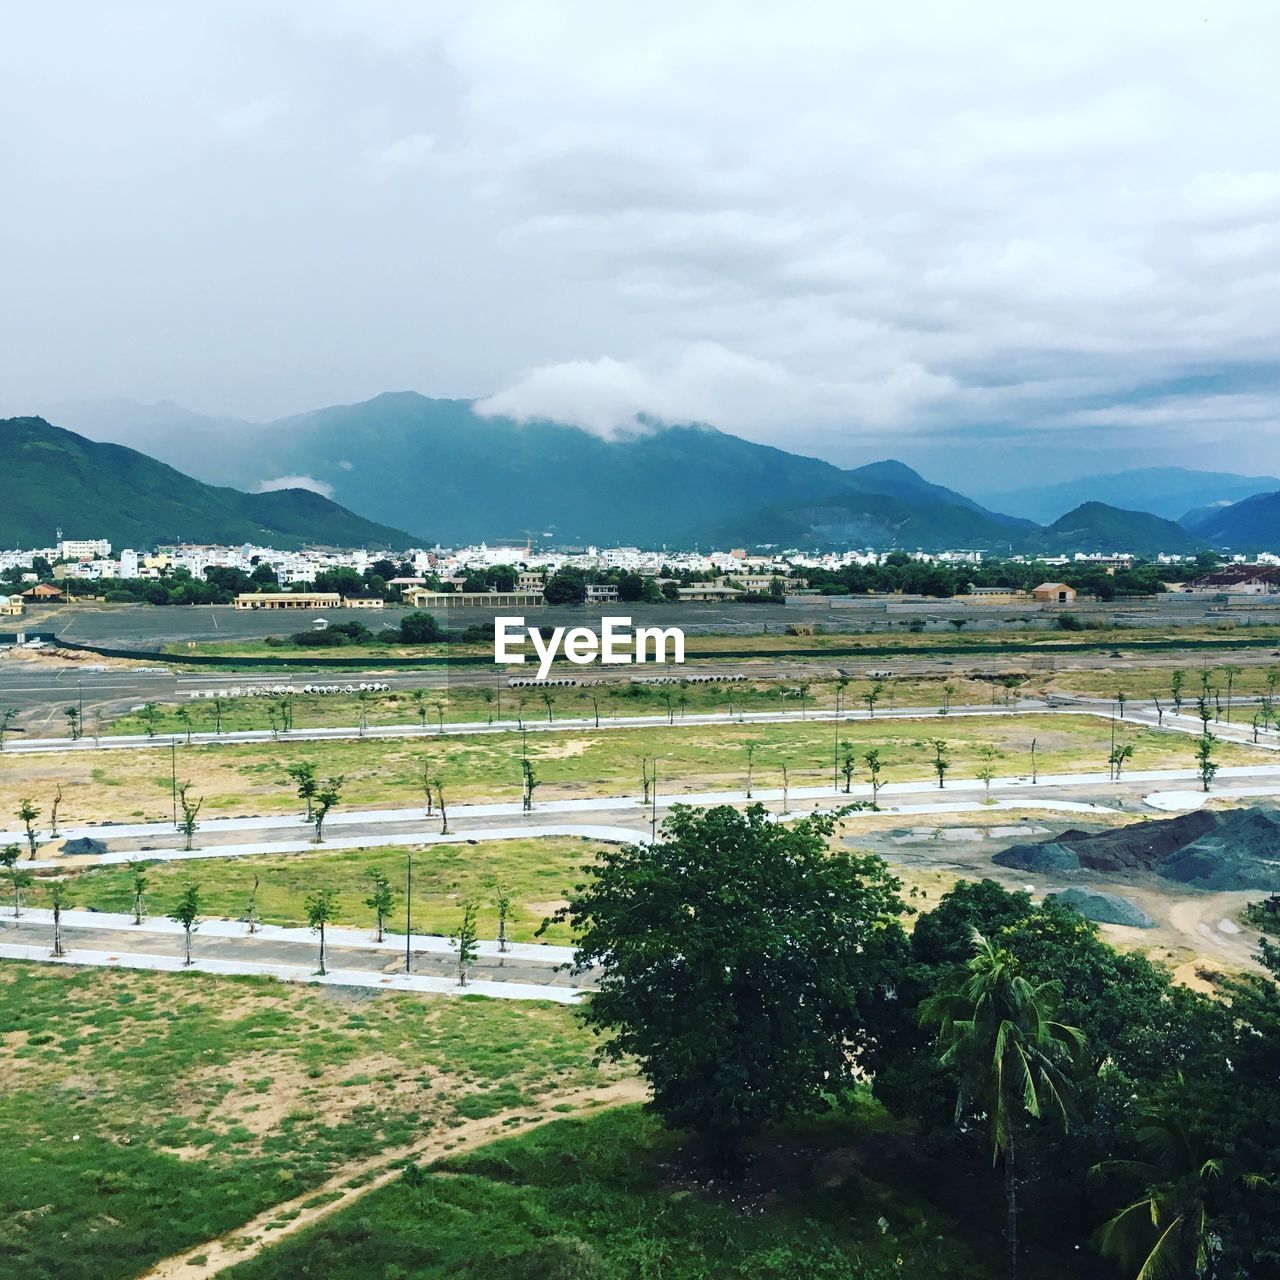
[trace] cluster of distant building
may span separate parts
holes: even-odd
[[[400,571],[388,581],[406,603],[418,608],[457,607],[470,603],[492,607],[518,607],[539,603],[548,577],[565,568],[629,573],[647,577],[688,571],[710,580],[679,586],[678,598],[693,601],[726,601],[745,593],[766,593],[779,575],[794,581],[805,568],[837,570],[850,565],[878,566],[891,553],[856,549],[818,554],[789,551],[754,555],[739,547],[726,550],[646,550],[635,547],[587,547],[576,551],[536,550],[529,544],[482,544],[454,549],[420,548],[401,553],[336,548],[291,550],[248,544],[236,547],[194,544],[162,546],[145,551],[125,547],[116,554],[107,539],[63,539],[50,547],[0,552],[0,573],[17,569],[22,589],[0,599],[0,614],[21,614],[25,604],[62,598],[59,589],[41,581],[35,565],[42,560],[52,567],[54,581],[162,579],[182,569],[198,580],[214,567],[252,572],[264,563],[272,567],[280,590],[242,596],[236,606],[244,608],[382,607],[382,599],[349,599],[327,592],[305,591],[325,571],[347,567],[363,575],[380,561],[391,561]],[[1280,595],[1280,556],[1260,555],[1251,563],[1241,558],[1179,589],[1210,594]],[[1127,553],[1099,552],[1037,559],[1051,566],[1088,565],[1114,570],[1131,568],[1137,558]],[[518,573],[514,589],[507,592],[465,592],[464,586],[470,573],[509,565]],[[907,552],[912,559],[952,566],[982,564],[990,552],[961,550],[939,553]],[[1047,582],[1030,594],[1051,603],[1071,603],[1076,593],[1064,584]],[[619,597],[616,583],[591,583],[586,586],[588,603],[611,603]],[[1175,565],[1195,560],[1191,556],[1161,555],[1155,563]],[[989,595],[993,604],[1000,588],[976,588],[974,595]],[[1027,557],[1001,557],[1026,563]]]

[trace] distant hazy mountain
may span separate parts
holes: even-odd
[[[999,493],[985,493],[979,496],[991,507],[1045,524],[1085,502],[1096,501],[1177,520],[1192,509],[1219,506],[1260,493],[1280,490],[1280,479],[1193,470],[1175,467],[1137,469]]]
[[[419,541],[403,531],[363,519],[317,493],[294,488],[254,494],[204,484],[130,448],[94,442],[37,418],[0,419],[0,546],[51,546],[58,526],[68,538],[106,537],[117,550],[123,547],[146,548],[160,542],[176,540],[230,544],[251,541],[287,549],[310,545],[406,548]]]
[[[1175,522],[1144,512],[1121,509],[1098,501],[1091,501],[1080,505],[1028,539],[1028,544],[1047,554],[1064,554],[1114,551],[1145,555],[1161,553],[1188,554],[1204,548],[1200,537],[1184,529]]]
[[[846,471],[845,475],[859,488],[901,498],[914,503],[938,503],[956,505],[979,513],[1006,527],[1030,529],[1036,527],[1032,520],[987,509],[974,500],[953,490],[927,481],[908,465],[895,460],[886,460],[868,464]]]
[[[1249,497],[1231,505],[1204,513],[1187,526],[1192,534],[1226,550],[1241,552],[1275,549],[1280,546],[1280,492],[1270,492]],[[1194,513],[1188,513],[1187,521],[1191,520]]]

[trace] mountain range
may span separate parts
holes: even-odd
[[[289,549],[312,545],[406,548],[418,541],[405,532],[361,518],[318,493],[298,488],[251,494],[202,483],[135,450],[118,445],[97,443],[35,417],[0,419],[0,546],[33,547],[53,545],[59,527],[68,538],[106,538],[117,548],[145,549],[168,541],[231,544],[249,542]]]
[[[1095,476],[1086,498],[1047,523],[1006,511],[929,481],[900,461],[886,460],[846,469],[699,425],[647,423],[609,438],[552,421],[519,422],[478,412],[474,403],[400,392],[259,424],[203,417],[174,405],[135,406],[119,401],[62,410],[81,429],[142,443],[154,457],[201,477],[197,481],[165,467],[166,485],[185,494],[177,507],[158,501],[166,486],[155,480],[146,491],[121,477],[120,513],[107,515],[108,491],[102,484],[82,511],[131,532],[125,542],[143,542],[142,531],[209,541],[272,540],[248,530],[281,526],[274,540],[395,546],[529,539],[561,545],[873,547],[930,550],[962,548],[1045,554],[1106,550],[1192,552],[1219,542],[1218,526],[1188,517],[1183,526],[1135,500],[1164,484],[1178,496],[1161,498],[1163,510],[1207,505],[1208,517],[1226,519],[1222,496],[1256,484],[1280,489],[1280,480],[1163,469],[1142,473],[1128,492]],[[70,526],[49,476],[21,486],[45,497],[0,519],[0,535],[12,542],[21,527]],[[109,449],[66,431],[50,436],[49,448]],[[137,451],[116,448],[136,467],[163,465]],[[1101,500],[1115,489],[1124,492],[1123,505]]]
[[[1190,525],[1194,518],[1258,494],[1280,490],[1280,479],[1266,476],[1249,477],[1233,473],[1200,471],[1177,467],[1152,467],[1098,475],[1007,491],[981,494],[982,502],[1043,524],[1082,503],[1095,501],[1142,511]]]

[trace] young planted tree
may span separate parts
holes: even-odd
[[[22,902],[22,889],[29,881],[29,877],[17,868],[22,848],[14,842],[5,846],[0,851],[0,866],[9,877],[13,899],[13,912],[15,919],[20,917]]]
[[[1112,769],[1113,779],[1117,781],[1121,778],[1123,766],[1132,756],[1134,752],[1134,746],[1130,743],[1117,743],[1113,748],[1109,758]]]
[[[1033,785],[1038,784],[1037,739],[1033,737],[1030,744],[1031,774],[1031,780]]]
[[[287,777],[294,783],[297,795],[305,803],[305,821],[310,822],[314,821],[314,802],[319,789],[315,765],[309,762],[301,762],[290,766],[286,770]]]
[[[364,738],[369,724],[369,705],[371,697],[371,692],[365,689],[359,689],[356,694],[358,709],[358,737]]]
[[[186,885],[175,907],[169,914],[168,918],[180,924],[184,931],[185,956],[184,965],[189,966],[193,963],[192,954],[192,936],[200,923],[201,899],[199,884],[190,883]]]
[[[850,794],[852,781],[855,771],[855,756],[853,744],[844,739],[841,743],[841,758],[840,769],[844,779],[844,794]]]
[[[942,704],[939,713],[945,716],[949,713],[952,698],[956,690],[956,686],[949,682],[942,685]]]
[[[185,705],[179,705],[175,712],[175,717],[181,725],[185,733],[186,745],[190,746],[191,742],[193,727],[192,717],[189,708]]]
[[[194,800],[189,796],[190,781],[178,784],[177,793],[181,816],[177,827],[184,837],[184,849],[190,852],[193,848],[194,837],[198,827],[198,816],[203,804],[203,797]]]
[[[64,710],[64,715],[68,722],[69,735],[72,741],[76,741],[82,736],[80,714],[77,706],[69,706]]]
[[[0,711],[0,752],[4,749],[5,740],[10,729],[19,712],[17,707],[7,707]]]
[[[1163,727],[1163,721],[1164,709],[1159,696],[1154,696],[1153,701],[1154,707],[1157,713],[1158,719],[1158,727]]]
[[[872,1037],[867,1011],[891,980],[887,954],[901,941],[899,885],[879,858],[827,847],[834,820],[814,815],[781,826],[758,804],[747,809],[674,807],[656,842],[605,849],[550,922],[570,921],[577,939],[574,970],[602,969],[599,989],[578,1009],[585,1022],[603,1036],[603,1052],[609,1058],[634,1060],[653,1089],[654,1106],[669,1124],[699,1134],[718,1173],[737,1174],[744,1140],[768,1124],[826,1106],[855,1078]]]
[[[257,902],[260,883],[260,877],[255,875],[250,893],[246,903],[244,919],[247,927],[247,932],[252,935],[259,931],[262,925]]]
[[[867,705],[870,718],[874,718],[876,704],[884,692],[884,681],[876,680],[862,697]]]
[[[878,809],[878,792],[882,784],[880,778],[882,768],[879,749],[873,748],[864,753],[862,758],[867,767],[872,794],[872,809]]]
[[[436,698],[432,704],[437,714],[437,734],[442,736],[444,727],[444,717],[447,706],[447,700],[440,698]]]
[[[478,938],[476,926],[477,910],[473,902],[468,901],[463,907],[463,916],[458,928],[450,938],[450,943],[456,950],[458,986],[464,988],[467,984],[470,970],[478,955]]]
[[[989,743],[984,743],[979,746],[980,763],[977,772],[977,776],[984,784],[984,803],[990,803],[990,787],[995,774],[996,747]]]
[[[100,747],[105,723],[104,719],[100,710],[95,710],[93,714],[92,731],[95,747]]]
[[[1016,1280],[1019,1271],[1017,1151],[1019,1138],[1030,1122],[1050,1118],[1066,1128],[1070,1076],[1084,1040],[1080,1032],[1053,1019],[1061,993],[1057,983],[1034,984],[1021,974],[1016,958],[979,935],[976,939],[977,953],[958,977],[921,1005],[919,1017],[923,1027],[936,1029],[939,1064],[958,1073],[956,1124],[981,1123],[987,1127],[994,1159],[1003,1162],[1006,1208],[1006,1230],[1011,1280]]]
[[[497,943],[499,952],[504,953],[508,951],[509,947],[508,927],[512,904],[510,896],[500,884],[496,889],[495,903],[498,916]]]
[[[1180,669],[1172,671],[1170,679],[1170,687],[1171,699],[1175,714],[1180,714],[1183,702],[1183,692],[1185,681],[1185,672]]]
[[[65,884],[61,881],[55,881],[50,885],[49,896],[52,915],[53,935],[52,955],[57,958],[63,957],[64,953],[62,934],[62,911],[71,905],[67,899]]]
[[[449,833],[448,819],[442,777],[437,776],[435,783],[435,798],[440,817],[441,827],[440,834],[445,835]]]
[[[1207,734],[1210,721],[1213,719],[1214,713],[1207,696],[1203,695],[1197,699],[1197,714],[1202,722],[1202,731]]]
[[[324,823],[328,814],[340,801],[344,777],[340,775],[328,778],[326,782],[318,788],[313,801],[312,819],[315,830],[315,843],[322,843]]]
[[[782,798],[781,815],[784,816],[789,813],[790,809],[789,800],[789,774],[787,765],[784,762],[781,767],[782,777]]]
[[[368,873],[372,886],[370,894],[363,902],[373,911],[375,916],[376,942],[384,942],[385,925],[394,910],[395,895],[387,876],[379,870],[375,869]]]
[[[59,782],[55,787],[55,792],[50,811],[50,839],[58,839],[58,815],[63,796],[62,786]]]
[[[337,896],[331,889],[320,889],[307,897],[304,904],[309,927],[319,935],[318,975],[326,975],[326,927],[337,920],[339,906]]]
[[[1128,698],[1127,692],[1123,689],[1118,689],[1115,695],[1115,700],[1117,704],[1119,717],[1122,721],[1125,716],[1125,709]]]
[[[132,906],[133,922],[135,926],[140,926],[145,918],[145,893],[148,882],[145,872],[140,868],[135,868],[133,876],[133,897]]]
[[[146,736],[153,739],[156,735],[157,729],[159,705],[154,701],[149,701],[143,704],[141,714],[145,728]]]
[[[1226,665],[1222,668],[1226,676],[1226,723],[1231,724],[1232,699],[1235,677],[1243,673],[1241,667],[1233,665]]]
[[[752,800],[753,766],[754,756],[757,744],[754,740],[749,740],[746,745],[747,762],[746,785],[745,796],[747,800]],[[646,802],[649,796],[646,787]]]
[[[808,693],[811,686],[809,681],[801,681],[796,687],[796,693],[800,700],[801,708],[801,717],[803,721],[806,717],[807,701]]]
[[[642,758],[642,771],[643,803],[647,805],[650,800],[650,793],[652,784],[652,780],[649,773],[649,761],[647,755]],[[750,794],[748,790],[748,799]]]
[[[1218,739],[1211,733],[1206,730],[1197,741],[1196,750],[1197,772],[1202,783],[1203,791],[1207,793],[1220,766],[1213,759],[1213,755]]]
[[[534,792],[539,783],[532,761],[528,757],[524,757],[521,762],[523,775],[522,796],[522,808],[524,812],[532,812],[534,799]],[[647,790],[647,777],[646,779],[646,792]]]
[[[215,734],[220,736],[223,731],[223,721],[224,715],[227,709],[227,701],[219,697],[215,697],[211,702],[211,709],[214,719],[214,730]]]
[[[428,817],[432,816],[434,809],[434,776],[431,771],[431,763],[429,759],[424,758],[421,772],[420,783],[424,799],[424,814]]]
[[[934,749],[933,768],[937,776],[939,789],[943,789],[945,785],[945,776],[950,767],[949,750],[947,742],[941,739],[934,739],[932,745]]]
[[[30,859],[35,860],[38,844],[38,836],[34,824],[38,820],[41,811],[34,805],[30,798],[25,797],[20,800],[16,815],[24,824]]]

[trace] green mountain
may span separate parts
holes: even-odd
[[[861,533],[856,543],[942,547],[963,530],[968,545],[1008,544],[1010,521],[926,480],[898,462],[883,462],[850,471],[698,425],[649,425],[608,439],[565,424],[543,421],[523,423],[476,413],[471,401],[431,399],[412,393],[387,393],[365,403],[332,407],[280,420],[255,433],[253,447],[220,455],[219,478],[247,487],[280,475],[308,475],[353,510],[373,513],[447,544],[503,539],[550,538],[562,545],[612,544],[687,545],[723,540],[732,530],[759,535],[739,541],[816,544],[841,528]],[[160,454],[172,461],[194,434],[186,420]],[[143,413],[149,441],[157,439],[155,405]]]
[[[1205,543],[1173,521],[1144,512],[1125,510],[1097,501],[1083,503],[1034,535],[1028,535],[1028,543],[1043,553],[1063,554],[1116,551],[1148,556],[1159,553],[1188,554],[1203,550]]]
[[[1276,549],[1280,544],[1280,491],[1251,496],[1226,507],[1214,509],[1187,525],[1194,536],[1229,551],[1244,552]]]
[[[298,488],[253,494],[207,485],[128,447],[97,443],[35,417],[0,419],[0,546],[50,546],[59,526],[69,538],[104,537],[116,547],[146,548],[162,542],[261,543],[285,549],[314,545],[404,548],[421,542],[400,530],[367,521],[317,493]]]

